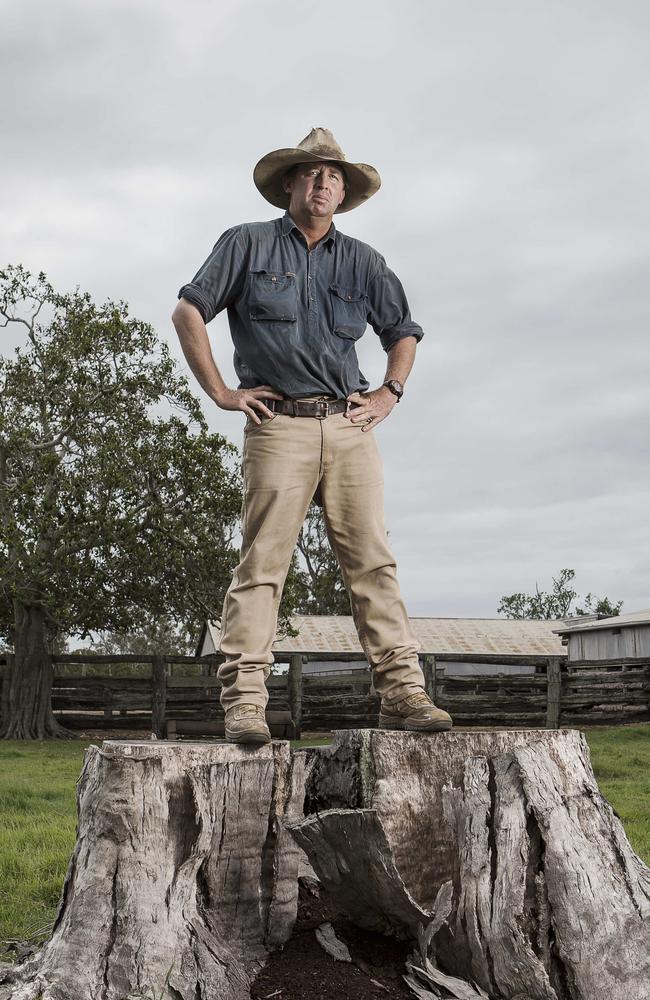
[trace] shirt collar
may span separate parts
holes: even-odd
[[[292,232],[294,229],[300,232],[291,216],[287,210],[281,220],[281,230],[283,237]],[[333,221],[327,234],[319,243],[325,244],[331,252],[333,245],[335,241],[337,232]]]

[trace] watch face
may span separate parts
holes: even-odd
[[[384,383],[399,399],[403,394],[403,386],[398,380],[392,379]]]

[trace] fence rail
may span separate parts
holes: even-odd
[[[550,727],[650,721],[650,660],[614,660],[595,663],[567,663],[563,657],[526,657],[522,661],[535,668],[535,674],[449,675],[445,666],[461,657],[421,657],[427,689],[438,705],[451,713],[458,726]],[[152,731],[163,738],[168,720],[211,722],[224,718],[218,699],[219,683],[215,675],[219,659],[214,657],[95,655],[53,656],[54,676],[52,694],[53,713],[70,729],[120,729]],[[372,686],[368,669],[337,676],[302,675],[305,661],[328,659],[319,653],[312,656],[295,655],[290,658],[288,674],[269,677],[269,709],[290,711],[298,733],[303,729],[313,731],[374,726],[380,705]],[[8,711],[8,689],[13,656],[0,656],[0,716]],[[114,666],[130,667],[130,676],[95,672],[101,666],[109,670]],[[473,663],[504,663],[504,657],[471,657]],[[361,657],[349,654],[338,659],[361,661]],[[174,668],[183,669],[181,677]]]

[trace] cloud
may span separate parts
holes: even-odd
[[[352,158],[374,163],[382,173],[382,190],[365,207],[340,218],[340,229],[376,246],[404,281],[415,317],[426,330],[404,400],[378,431],[387,471],[387,517],[409,608],[418,613],[493,614],[501,594],[528,588],[568,565],[577,569],[580,588],[624,599],[627,610],[650,605],[645,554],[648,550],[650,375],[647,286],[650,246],[647,205],[649,8],[638,1],[528,4],[365,0],[330,10],[288,0],[280,8],[254,0],[164,2],[15,0],[4,13],[0,74],[5,100],[5,141],[0,171],[3,224],[2,258],[45,270],[62,289],[80,285],[99,298],[126,298],[135,314],[152,322],[184,365],[169,318],[178,287],[190,278],[223,230],[241,221],[275,217],[250,182],[253,165],[265,151],[297,142],[314,125],[329,125]],[[385,358],[370,329],[359,348],[362,369],[374,384],[383,379]],[[209,328],[216,358],[227,379],[234,378],[226,318],[220,315]],[[211,425],[241,442],[240,420],[204,401]],[[16,342],[5,332],[2,350]]]

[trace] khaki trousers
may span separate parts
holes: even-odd
[[[405,695],[425,686],[416,646],[397,584],[395,559],[387,543],[383,507],[383,469],[373,431],[364,432],[340,413],[322,419],[278,414],[259,425],[247,423],[243,456],[244,493],[241,556],[224,602],[220,649],[226,660],[217,671],[222,684],[221,702],[225,710],[243,702],[265,707],[268,699],[265,683],[273,657],[270,650],[276,634],[278,607],[297,537],[315,491],[319,485],[329,540],[340,564],[360,642],[372,668],[375,688],[381,696]]]

